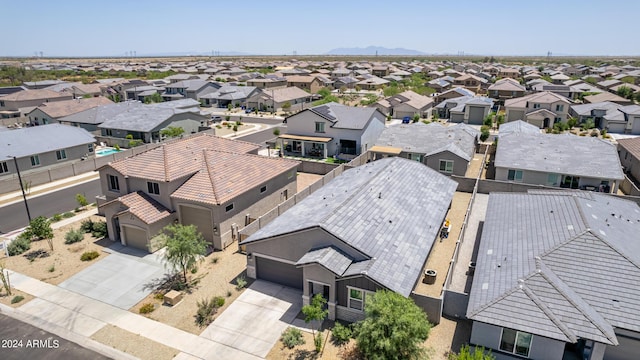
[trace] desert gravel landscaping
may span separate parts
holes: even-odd
[[[8,295],[4,290],[0,290],[0,303],[16,308],[23,305],[34,298],[32,295],[26,293],[16,289],[12,288],[12,294]],[[11,301],[17,296],[22,296],[23,300],[12,304]]]
[[[156,310],[145,315],[149,318],[197,335],[204,331],[206,327],[200,327],[196,325],[194,317],[198,308],[196,302],[216,296],[222,296],[225,300],[224,306],[220,307],[214,318],[223,312],[241,293],[243,289],[237,290],[235,281],[238,276],[244,276],[247,281],[247,287],[252,280],[245,277],[246,255],[237,252],[237,244],[233,244],[224,251],[216,251],[208,255],[198,266],[198,271],[194,274],[189,274],[191,280],[200,279],[198,285],[189,293],[183,292],[183,299],[174,306],[163,305],[163,301],[157,297],[153,292],[129,310],[134,313],[139,314],[140,308],[146,304],[154,304]]]
[[[135,334],[112,325],[107,325],[94,334],[91,338],[99,342],[144,360],[168,360],[174,358],[180,351],[164,345],[139,335]]]
[[[94,238],[91,234],[84,234],[83,240],[77,243],[66,245],[64,237],[68,230],[80,228],[81,220],[71,224],[63,226],[58,229],[54,229],[54,237],[53,239],[54,249],[53,253],[49,250],[49,246],[46,240],[32,241],[31,248],[24,253],[16,256],[7,257],[3,251],[0,259],[4,264],[6,268],[54,285],[58,285],[70,277],[99,260],[109,255],[108,253],[102,251],[103,247],[99,243],[99,239]],[[81,261],[80,258],[83,253],[89,251],[97,251],[101,256],[91,261]],[[44,257],[40,256],[31,261],[25,255],[38,250],[44,251],[48,254]],[[94,215],[89,218],[95,222],[100,221],[104,221],[104,218]]]

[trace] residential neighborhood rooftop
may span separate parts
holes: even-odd
[[[5,159],[8,157],[14,157],[18,158],[38,154],[85,144],[90,144],[95,142],[95,138],[88,132],[81,128],[58,124],[50,124],[0,132],[0,159]]]

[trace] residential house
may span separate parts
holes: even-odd
[[[421,117],[428,117],[431,111],[433,104],[433,99],[430,97],[421,95],[409,90],[379,101],[372,105],[385,115],[390,115],[395,118],[412,117],[417,114]]]
[[[335,80],[336,80],[342,77],[352,77],[353,75],[353,71],[345,68],[336,68],[338,69],[334,69],[331,73],[331,77]]]
[[[165,80],[169,81],[169,83],[175,83],[183,81],[194,80],[198,80],[202,79],[198,75],[194,74],[175,74],[166,77]]]
[[[67,83],[67,81],[59,80],[40,80],[42,81],[25,82],[24,81],[23,86],[30,90],[39,90],[52,86]]]
[[[281,111],[286,108],[286,111],[297,111],[303,109],[306,104],[310,103],[311,97],[309,93],[296,87],[288,87],[283,88],[264,90],[260,90],[247,99],[247,107],[257,109],[261,111]],[[288,108],[284,105],[288,104]]]
[[[315,76],[307,75],[293,75],[286,77],[288,87],[296,87],[311,93],[316,93],[326,85],[322,80]]]
[[[36,90],[25,90],[16,92],[0,97],[0,111],[3,115],[3,117],[18,117],[25,114],[33,108],[45,103],[73,99],[72,94],[56,92],[42,89]]]
[[[505,123],[501,125],[500,124],[498,137],[502,136],[516,132],[530,134],[537,134],[541,133],[541,129],[536,126],[532,125],[521,120],[517,120],[511,122]]]
[[[491,65],[487,66],[486,65],[483,69],[483,72],[489,73],[490,75],[494,77],[498,77],[500,73],[501,68]],[[511,71],[508,71],[509,74],[514,74],[515,76],[515,73]],[[509,77],[507,76],[500,76],[503,77]]]
[[[259,92],[257,88],[252,86],[223,85],[216,91],[201,96],[200,99],[202,106],[211,106],[221,108],[245,106],[248,100],[248,99],[255,95]]]
[[[332,156],[348,159],[367,151],[374,143],[385,127],[385,117],[378,109],[369,107],[352,107],[332,102],[307,109],[286,118],[287,128],[286,133],[279,136],[278,141],[285,155],[292,155],[325,158]]]
[[[215,249],[224,249],[237,239],[237,230],[275,207],[296,191],[296,169],[300,162],[287,159],[257,156],[258,146],[250,143],[226,139],[205,134],[199,134],[185,139],[169,141],[156,148],[110,163],[99,169],[103,198],[99,200],[101,210],[105,215],[110,239],[129,246],[153,252],[160,246],[154,240],[164,226],[175,223],[186,225],[195,225],[206,241]]]
[[[531,191],[527,193],[494,193],[490,194],[478,250],[466,317],[473,321],[470,343],[490,349],[498,359],[633,359],[640,351],[640,289],[637,285],[640,278],[640,243],[637,236],[640,231],[640,207],[634,202],[602,194],[573,191]]]
[[[390,70],[388,66],[384,65],[376,65],[378,66],[374,66],[371,71],[372,75],[382,78],[383,77],[390,75]]]
[[[497,81],[493,84],[488,87],[488,96],[494,98],[503,103],[505,100],[524,96],[526,92],[526,88],[522,85],[516,80],[509,78],[504,78]]]
[[[583,189],[616,193],[619,184],[624,178],[617,152],[615,146],[607,140],[589,137],[582,137],[569,134],[556,135],[552,134],[514,132],[504,135],[500,135],[495,157],[495,180],[508,181],[575,189]]]
[[[349,89],[354,89],[359,80],[355,78],[350,76],[345,76],[347,77],[342,77],[338,78],[334,81],[333,85],[335,89],[340,89],[344,88]]]
[[[611,80],[604,80],[597,83],[596,85],[601,88],[608,91],[611,88],[615,86],[623,84],[622,83],[622,81],[614,79],[609,79]]]
[[[181,127],[185,134],[192,134],[198,132],[200,128],[208,126],[210,119],[208,115],[200,114],[197,101],[190,99],[183,99],[170,102],[153,104],[145,104],[141,106],[130,106],[124,111],[105,121],[97,127],[101,130],[101,136],[118,139],[125,139],[129,135],[135,140],[141,140],[145,143],[157,142],[162,140],[160,133],[161,130],[171,126],[176,127]]]
[[[563,85],[564,83],[565,82],[570,80],[572,79],[568,76],[561,73],[557,73],[559,74],[552,75],[551,78],[553,84],[558,85]]]
[[[506,100],[505,105],[506,114],[505,118],[507,122],[511,121],[520,120],[533,124],[541,128],[552,127],[554,123],[566,121],[568,117],[569,107],[573,104],[570,100],[562,96],[548,91],[536,93],[522,97]]]
[[[601,102],[599,103],[592,103],[573,105],[570,108],[569,115],[578,119],[578,123],[583,123],[590,119],[594,122],[595,127],[606,130],[613,133],[624,133],[626,128],[626,123],[624,115],[620,110],[623,106],[612,102]]]
[[[449,119],[450,122],[458,123],[463,122],[466,124],[482,125],[485,117],[487,117],[493,106],[493,99],[484,97],[470,96],[463,96],[442,101],[442,102],[435,106],[434,110],[440,118]]]
[[[144,103],[146,99],[151,97],[156,94],[162,94],[165,90],[165,88],[151,85],[146,85],[144,86],[135,86],[126,90],[125,93],[125,100],[130,100],[139,101]]]
[[[453,84],[455,86],[463,87],[466,89],[473,91],[477,93],[482,91],[482,90],[487,88],[488,84],[487,80],[474,75],[468,74],[463,74],[463,75],[456,77]]]
[[[436,90],[436,92],[442,92],[447,90],[451,88],[451,83],[442,79],[435,79],[428,82],[427,81],[427,86],[428,86]]]
[[[251,87],[255,87],[259,89],[270,89],[283,88],[287,86],[287,79],[283,77],[278,77],[274,76],[272,77],[268,77],[260,78],[262,77],[247,80],[246,85]]]
[[[0,132],[0,176],[16,174],[15,162],[11,158],[16,157],[18,168],[21,172],[57,164],[67,161],[84,158],[92,154],[94,150],[95,138],[84,129],[58,124],[47,125],[10,130]]]
[[[106,95],[103,85],[97,83],[91,84],[76,83],[70,88],[62,91],[65,92],[71,92],[74,98],[91,97],[97,97],[102,95]]]
[[[114,117],[122,112],[126,112],[129,108],[134,107],[142,106],[142,103],[133,101],[124,101],[126,102],[114,103],[95,107],[66,116],[57,119],[57,122],[66,125],[80,127],[96,135],[100,135],[102,131],[97,127],[105,121]]]
[[[633,100],[630,100],[609,92],[604,92],[592,95],[584,96],[583,101],[586,103],[598,103],[606,101],[616,103],[622,105],[632,105],[634,104]]]
[[[426,124],[419,122],[410,124],[403,124],[387,127],[369,150],[374,160],[391,156],[396,156],[418,161],[445,175],[465,176],[469,162],[473,159],[480,135],[478,131],[462,123],[447,127],[437,123]]]
[[[455,87],[442,93],[438,94],[435,98],[435,103],[438,104],[446,100],[465,96],[472,97],[476,95],[476,93],[467,89],[459,87]]]
[[[358,86],[363,90],[377,90],[382,88],[388,84],[389,84],[389,81],[375,76],[372,76],[367,78],[356,83],[356,86]]]
[[[634,138],[619,139],[617,140],[618,144],[617,148],[621,164],[625,172],[630,175],[637,181],[640,179],[640,137],[632,137]]]
[[[203,96],[217,91],[221,86],[218,84],[203,80],[198,79],[196,80],[185,80],[171,83],[165,87],[165,91],[162,95],[164,101],[168,101],[185,98],[193,99],[199,101]]]
[[[29,118],[29,124],[35,126],[59,122],[60,118],[84,111],[93,108],[113,103],[112,101],[104,97],[90,97],[92,98],[65,100],[45,103],[35,108],[25,115]]]
[[[624,114],[624,118],[626,123],[626,127],[624,131],[625,134],[629,134],[640,135],[640,105],[629,105],[623,107],[618,110]]]
[[[364,319],[364,309],[369,298],[375,291],[385,289],[395,292],[405,297],[416,297],[414,290],[423,277],[423,269],[444,220],[457,185],[454,181],[417,162],[399,158],[386,158],[347,170],[241,242],[247,254],[247,276],[301,289],[303,303],[308,304],[313,296],[320,293],[327,301],[329,319],[353,322]]]
[[[518,79],[521,75],[519,70],[518,69],[510,68],[500,68],[498,72],[497,77],[501,78],[505,78]],[[490,70],[489,72],[493,75],[493,74]]]

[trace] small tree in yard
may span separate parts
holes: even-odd
[[[273,131],[273,135],[275,136],[279,136],[280,134],[280,130],[277,128],[276,127]]]
[[[32,238],[36,238],[39,240],[46,239],[48,244],[51,251],[53,251],[53,230],[51,227],[50,222],[47,218],[43,216],[39,216],[31,221],[25,231]]]
[[[305,316],[305,323],[309,323],[313,321],[318,321],[322,322],[326,318],[328,314],[328,310],[324,309],[324,307],[327,301],[321,294],[316,294],[312,299],[310,304],[302,307],[302,312]],[[320,333],[316,334],[315,328],[312,323],[311,327],[314,340],[315,347],[317,352],[320,352],[322,348],[322,334]]]
[[[472,352],[469,345],[464,345],[457,354],[452,352],[447,355],[448,360],[495,360],[495,356],[492,355],[490,351],[486,353],[484,348],[480,347],[476,347]]]
[[[414,114],[412,118],[412,122],[415,123],[417,123],[420,119],[420,115],[418,114]]]
[[[420,358],[425,354],[425,350],[421,345],[428,337],[431,326],[425,313],[411,300],[393,292],[384,290],[376,292],[373,296],[367,296],[365,304],[365,319],[360,324],[356,340],[358,348],[368,360],[395,359],[415,359]]]
[[[86,198],[83,194],[78,193],[75,197],[77,202],[81,208],[85,208],[88,204],[88,202]]]
[[[165,261],[174,266],[174,268],[178,269],[182,272],[184,284],[188,284],[187,274],[190,270],[196,267],[201,256],[205,255],[207,244],[202,235],[194,225],[187,225],[178,224],[166,226],[164,230],[167,234],[166,244]]]
[[[161,130],[160,133],[162,136],[172,138],[181,136],[184,132],[184,129],[181,127],[178,127],[170,126],[166,128]]]
[[[282,109],[286,112],[288,112],[290,110],[292,105],[291,104],[288,100],[287,102],[286,102],[282,105]]]

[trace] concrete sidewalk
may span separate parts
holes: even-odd
[[[192,358],[209,359],[260,359],[248,353],[184,331],[113,306],[15,272],[10,272],[11,280],[15,288],[37,297],[17,309],[25,314],[45,322],[57,324],[66,330],[76,335],[88,338],[108,324],[113,325],[125,330],[181,351],[177,358],[188,359]]]
[[[99,174],[94,171],[63,179],[40,185],[34,186],[30,189],[25,189],[27,194],[27,199],[46,194],[62,189],[86,182],[94,180],[99,178]],[[23,201],[22,192],[20,191],[15,191],[10,193],[0,194],[0,206],[3,206]]]

